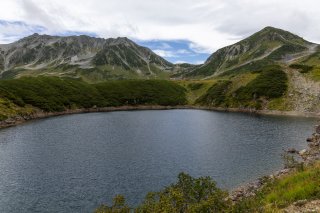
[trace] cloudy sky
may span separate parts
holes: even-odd
[[[201,63],[213,52],[219,48],[234,43],[267,26],[272,26],[288,30],[314,42],[320,42],[320,4],[319,0],[196,0],[159,0],[155,1],[149,0],[0,0],[0,43],[9,43],[36,32],[41,34],[60,35],[75,35],[84,34],[92,36],[106,38],[111,37],[126,36],[140,44],[149,47],[157,53],[172,62],[180,62]]]

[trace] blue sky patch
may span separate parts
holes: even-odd
[[[209,56],[210,54],[203,50],[199,48],[193,43],[189,41],[185,40],[158,40],[142,41],[136,40],[135,42],[142,46],[148,47],[152,50],[157,54],[169,61],[173,63],[183,63],[200,64],[204,62]]]
[[[200,64],[204,62],[210,55],[207,51],[203,50],[193,43],[187,40],[151,40],[145,41],[132,39],[137,43],[142,46],[148,47],[157,54],[169,61],[173,63],[183,63]],[[31,25],[24,22],[18,21],[12,21],[0,20],[0,43],[10,43],[35,33],[44,34],[48,33],[48,29],[42,26],[35,25]],[[62,31],[64,32],[49,33],[52,35],[63,36],[82,35],[86,35],[94,37],[100,37],[95,33],[91,32],[73,31]]]

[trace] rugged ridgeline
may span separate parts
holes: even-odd
[[[81,77],[88,80],[95,81],[110,79],[133,78],[156,78],[168,76],[173,67],[172,64],[154,53],[149,49],[138,45],[127,38],[120,37],[115,39],[111,38],[107,39],[88,37],[90,36],[74,36],[64,37],[34,34],[11,44],[0,45],[0,71],[2,78],[9,78],[26,76],[46,75],[76,77]]]
[[[309,55],[314,52],[317,45],[307,41],[302,38],[287,31],[271,27],[267,27],[247,38],[236,43],[218,50],[209,57],[203,65],[199,65],[181,73],[182,76],[190,77],[203,76],[201,77],[215,76],[228,73],[237,72],[243,70],[255,69],[260,63],[262,67],[269,64],[285,63],[289,63],[298,58]]]
[[[263,68],[268,65],[276,65],[274,64],[289,65],[297,62],[307,66],[298,66],[292,67],[297,69],[310,70],[310,66],[316,66],[319,61],[320,50],[318,45],[307,41],[302,38],[287,31],[271,27],[267,27],[245,39],[234,44],[220,49],[211,55],[203,65],[179,64],[174,65],[154,53],[150,49],[138,45],[127,38],[105,39],[86,36],[72,36],[66,37],[43,35],[35,34],[10,44],[0,45],[0,72],[2,78],[11,78],[24,76],[49,75],[69,77],[81,77],[88,80],[95,81],[108,79],[159,78],[185,78],[189,79],[214,78],[219,76],[234,75]]]
[[[127,38],[107,39],[94,38],[86,36],[77,36],[63,37],[34,34],[11,44],[0,45],[0,70],[2,79],[9,79],[30,76],[34,77],[39,75],[78,78],[82,78],[86,82],[94,83],[112,79],[151,79],[156,78],[175,79],[177,83],[184,87],[189,105],[197,105],[216,108],[232,108],[244,110],[268,110],[289,111],[302,113],[307,112],[320,112],[320,49],[319,45],[309,42],[298,36],[283,30],[270,27],[266,28],[237,43],[221,49],[211,55],[203,65],[179,64],[171,64],[145,47],[141,47]]]
[[[198,84],[203,85],[196,88],[190,89],[191,93],[199,96],[191,95],[190,97],[196,104],[222,108],[236,108],[258,110],[272,110],[289,111],[302,113],[307,112],[320,112],[320,49],[319,45],[309,42],[298,36],[284,30],[268,27],[235,44],[223,48],[212,54],[204,64],[189,68],[176,73],[174,77],[188,79],[198,79]],[[205,89],[205,91],[198,92]]]

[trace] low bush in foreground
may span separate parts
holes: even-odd
[[[231,204],[227,198],[228,194],[217,187],[215,182],[209,177],[194,178],[182,172],[178,177],[178,181],[170,186],[159,192],[149,192],[142,204],[135,209],[131,208],[134,212],[145,213],[168,212],[172,213],[189,212],[223,212],[227,210]],[[95,212],[98,213],[124,212],[129,212],[130,208],[125,203],[123,196],[115,196],[115,198],[112,206],[101,205]]]
[[[94,212],[99,213],[125,213],[129,212],[144,213],[160,213],[164,212],[177,213],[219,213],[223,212],[228,213],[278,212],[282,209],[299,200],[311,200],[320,198],[320,162],[302,170],[298,170],[279,179],[271,180],[269,179],[261,189],[255,196],[247,198],[232,204],[228,197],[228,193],[218,188],[213,180],[209,177],[194,178],[184,173],[179,174],[177,183],[173,184],[159,192],[154,192],[148,193],[143,203],[136,208],[132,208],[127,205],[123,196],[119,195],[115,197],[112,206],[102,205]]]

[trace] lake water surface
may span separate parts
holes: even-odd
[[[230,189],[281,168],[282,164],[281,154],[284,149],[294,147],[299,150],[307,146],[305,140],[310,135],[317,120],[310,118],[302,118],[271,116],[259,116],[237,113],[227,113],[199,110],[174,110],[156,111],[130,111],[82,114],[57,117],[29,122],[19,126],[0,130],[0,212],[91,212],[102,203],[109,203],[114,195],[119,194],[125,195],[129,203],[134,205],[140,202],[148,191],[158,190],[174,182],[178,174],[183,171],[195,176],[210,176],[217,181],[218,185],[226,189]]]

